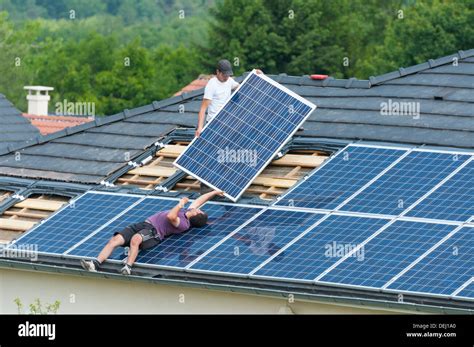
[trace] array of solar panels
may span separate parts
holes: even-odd
[[[239,88],[208,125],[204,129],[200,137],[194,139],[184,152],[177,159],[174,164],[178,167],[211,187],[221,190],[231,200],[236,201],[256,177],[303,123],[316,106],[262,74],[258,75],[253,72],[244,80]]]
[[[359,145],[349,145],[304,179],[273,205],[268,207],[210,202],[203,207],[209,213],[209,223],[206,227],[193,229],[186,233],[170,237],[155,248],[141,253],[136,262],[145,266],[209,273],[220,275],[360,288],[390,292],[453,297],[465,300],[474,300],[474,188],[473,184],[474,157],[470,154],[407,148],[374,147]],[[95,257],[113,233],[131,223],[140,221],[157,211],[169,209],[177,203],[176,199],[151,196],[120,195],[109,193],[88,192],[19,239],[13,246],[37,244],[40,252],[58,254],[73,257]],[[118,249],[111,258],[118,261],[125,257],[124,249]]]

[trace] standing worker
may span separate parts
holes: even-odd
[[[220,109],[226,102],[230,98],[232,91],[236,89],[240,84],[231,77],[233,74],[231,63],[227,60],[223,59],[218,62],[216,69],[216,76],[209,80],[205,88],[203,99],[198,117],[198,123],[195,136],[199,138],[205,123],[205,119],[207,123],[212,120]],[[262,74],[261,70],[256,69],[257,74]],[[207,118],[206,115],[206,109],[207,111]]]

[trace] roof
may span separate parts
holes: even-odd
[[[344,80],[329,78],[322,80],[313,80],[307,76],[296,76],[278,75],[270,77],[319,106],[295,135],[305,138],[317,138],[340,139],[350,141],[361,140],[468,148],[474,147],[474,60],[474,48],[421,64],[365,80],[350,79]],[[200,89],[148,105],[125,111],[118,114],[57,132],[38,140],[37,144],[12,148],[28,159],[19,161],[5,149],[0,156],[0,174],[28,178],[41,178],[83,183],[99,183],[118,170],[123,168],[170,131],[178,127],[195,127],[204,90]],[[390,101],[419,103],[420,117],[381,114],[381,103]],[[458,63],[454,67],[453,59]]]
[[[89,122],[93,120],[93,118],[85,117],[61,116],[50,116],[52,115],[44,116],[24,114],[22,115],[29,120],[30,120],[31,124],[39,130],[42,135],[46,135],[62,130],[66,128],[75,126],[83,124]]]
[[[0,151],[7,151],[9,146],[17,146],[40,135],[39,131],[26,119],[22,116],[20,111],[14,107],[10,101],[8,101],[4,95],[0,94]]]
[[[474,148],[473,96],[474,82],[474,48],[415,66],[365,80],[348,79],[340,80],[330,78],[323,80],[313,80],[306,76],[294,76],[280,75],[270,77],[318,105],[318,109],[313,113],[297,134],[299,141],[352,141],[359,140],[467,148]],[[19,142],[9,148],[0,148],[0,182],[6,176],[97,184],[119,171],[132,168],[135,163],[149,155],[150,148],[159,147],[165,136],[178,127],[195,127],[203,93],[202,88],[167,99],[73,127],[42,137],[37,137],[27,144]],[[198,283],[204,287],[218,286],[224,288],[250,290],[258,294],[279,293],[297,293],[303,296],[314,296],[347,300],[356,304],[364,304],[369,301],[395,306],[397,299],[395,294],[342,289],[331,286],[302,286],[287,282],[278,284],[268,281],[250,282],[246,279],[206,277],[187,273],[140,268],[139,276],[132,276],[130,280],[176,281],[184,285]],[[70,259],[46,257],[34,264],[13,260],[0,259],[0,266],[25,268],[29,267],[40,271],[67,272],[80,272],[77,262]],[[434,299],[407,295],[400,306],[414,305],[415,309],[430,307],[440,312],[454,310],[473,312],[473,304],[449,299]],[[419,102],[420,117],[381,115],[381,102]],[[40,188],[65,189],[72,190],[73,185],[43,181]],[[31,187],[31,180],[9,178],[12,186]],[[12,151],[20,152],[22,160],[16,160]],[[179,133],[192,139],[192,131]],[[110,273],[86,275],[111,277]],[[109,271],[116,271],[117,264],[111,264]],[[4,204],[12,204],[11,196]],[[452,64],[454,58],[458,62],[457,66]]]
[[[403,143],[435,145],[470,148],[474,148],[474,49],[441,58],[376,77],[371,77],[368,81],[327,79],[319,83],[325,88],[316,88],[306,85],[294,86],[293,90],[317,104],[318,108],[306,123],[300,135],[352,139],[359,139]],[[388,101],[397,102],[410,102],[419,104],[420,117],[389,115],[381,115],[381,104]],[[290,78],[284,76],[280,79],[284,82]],[[458,64],[453,66],[454,60]]]

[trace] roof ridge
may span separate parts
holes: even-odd
[[[341,79],[337,79],[331,76],[323,80],[313,80],[307,75],[298,76],[294,75],[288,75],[285,73],[281,73],[277,75],[267,75],[279,83],[309,86],[343,88],[366,89],[376,85],[379,85],[387,81],[413,74],[440,66],[448,64],[452,62],[453,58],[457,58],[460,60],[474,56],[474,48],[466,51],[460,50],[456,53],[435,59],[430,59],[423,63],[406,67],[401,67],[397,70],[392,71],[387,73],[375,76],[370,76],[369,79],[358,79],[354,77]],[[243,76],[245,77],[248,73],[247,71]]]
[[[460,50],[456,53],[446,56],[440,57],[436,59],[430,59],[426,62],[410,66],[405,68],[401,67],[397,70],[392,71],[381,75],[375,76],[370,76],[369,80],[372,86],[379,85],[385,82],[402,77],[435,68],[447,64],[452,63],[454,58],[457,58],[458,60],[462,60],[466,58],[474,56],[474,48],[466,51]]]

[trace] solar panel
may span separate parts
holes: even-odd
[[[202,209],[208,214],[209,220],[208,224],[204,227],[200,228],[194,228],[185,233],[176,235],[165,239],[164,242],[149,250],[140,253],[137,262],[143,264],[182,268],[188,265],[221,240],[234,230],[251,218],[262,209],[258,207],[252,207],[234,206],[222,204],[205,204]]]
[[[320,279],[324,282],[352,285],[379,288],[383,287],[388,281],[407,267],[420,256],[456,228],[456,226],[439,224],[401,221],[397,221],[364,245],[361,257],[349,257],[326,275]]]
[[[382,148],[355,146],[348,146],[346,148],[313,172],[310,177],[303,181],[285,194],[275,205],[315,209],[334,209],[362,187],[373,179],[391,164],[403,155],[406,151],[402,150]]]
[[[359,244],[384,225],[388,221],[383,219],[368,218],[349,216],[333,215],[315,227],[289,247],[284,249],[285,255],[282,259],[275,258],[269,262],[256,272],[255,275],[268,277],[311,281],[324,272],[328,268],[334,264],[350,249],[354,249]]]
[[[474,216],[474,161],[472,161],[463,168],[434,192],[426,198],[406,215],[416,217],[451,220],[458,221],[465,221]]]
[[[72,203],[63,208],[44,222],[25,234],[15,242],[15,247],[31,245],[38,245],[38,252],[61,254],[73,246],[99,227],[104,224],[139,200],[137,196],[127,196],[107,194],[86,193]]]
[[[406,291],[420,293],[428,293],[442,295],[450,295],[474,276],[474,229],[470,227],[463,227],[414,266],[389,285],[387,289],[402,291]]]
[[[167,210],[172,208],[178,203],[178,199],[170,199],[147,197],[114,221],[100,230],[94,231],[95,235],[91,235],[86,239],[82,240],[82,243],[78,245],[67,254],[69,254],[84,257],[96,257],[105,245],[109,239],[113,236],[114,232],[120,231],[131,224],[144,221],[148,217],[159,211]],[[124,248],[119,248],[114,251],[110,257],[110,259],[121,259],[125,257]]]
[[[324,215],[305,212],[272,210],[267,210],[255,219],[230,237],[224,242],[192,266],[191,269],[195,269],[209,271],[230,273],[247,274],[268,258],[273,255],[294,238],[307,229]],[[286,255],[282,252],[277,258],[281,259]]]
[[[457,297],[474,299],[474,282],[472,282],[462,290],[455,296]]]
[[[371,213],[393,215],[397,215],[401,213],[420,198],[432,188],[440,182],[465,161],[469,158],[469,156],[446,153],[428,152],[420,152],[414,151],[398,163],[343,207],[342,210],[357,212]]]
[[[177,158],[174,165],[213,188],[224,191],[226,196],[235,202],[250,184],[298,129],[316,106],[304,99],[262,74],[258,75],[253,72],[248,76],[237,90],[209,124],[203,130],[200,137],[194,139],[184,152]]]

